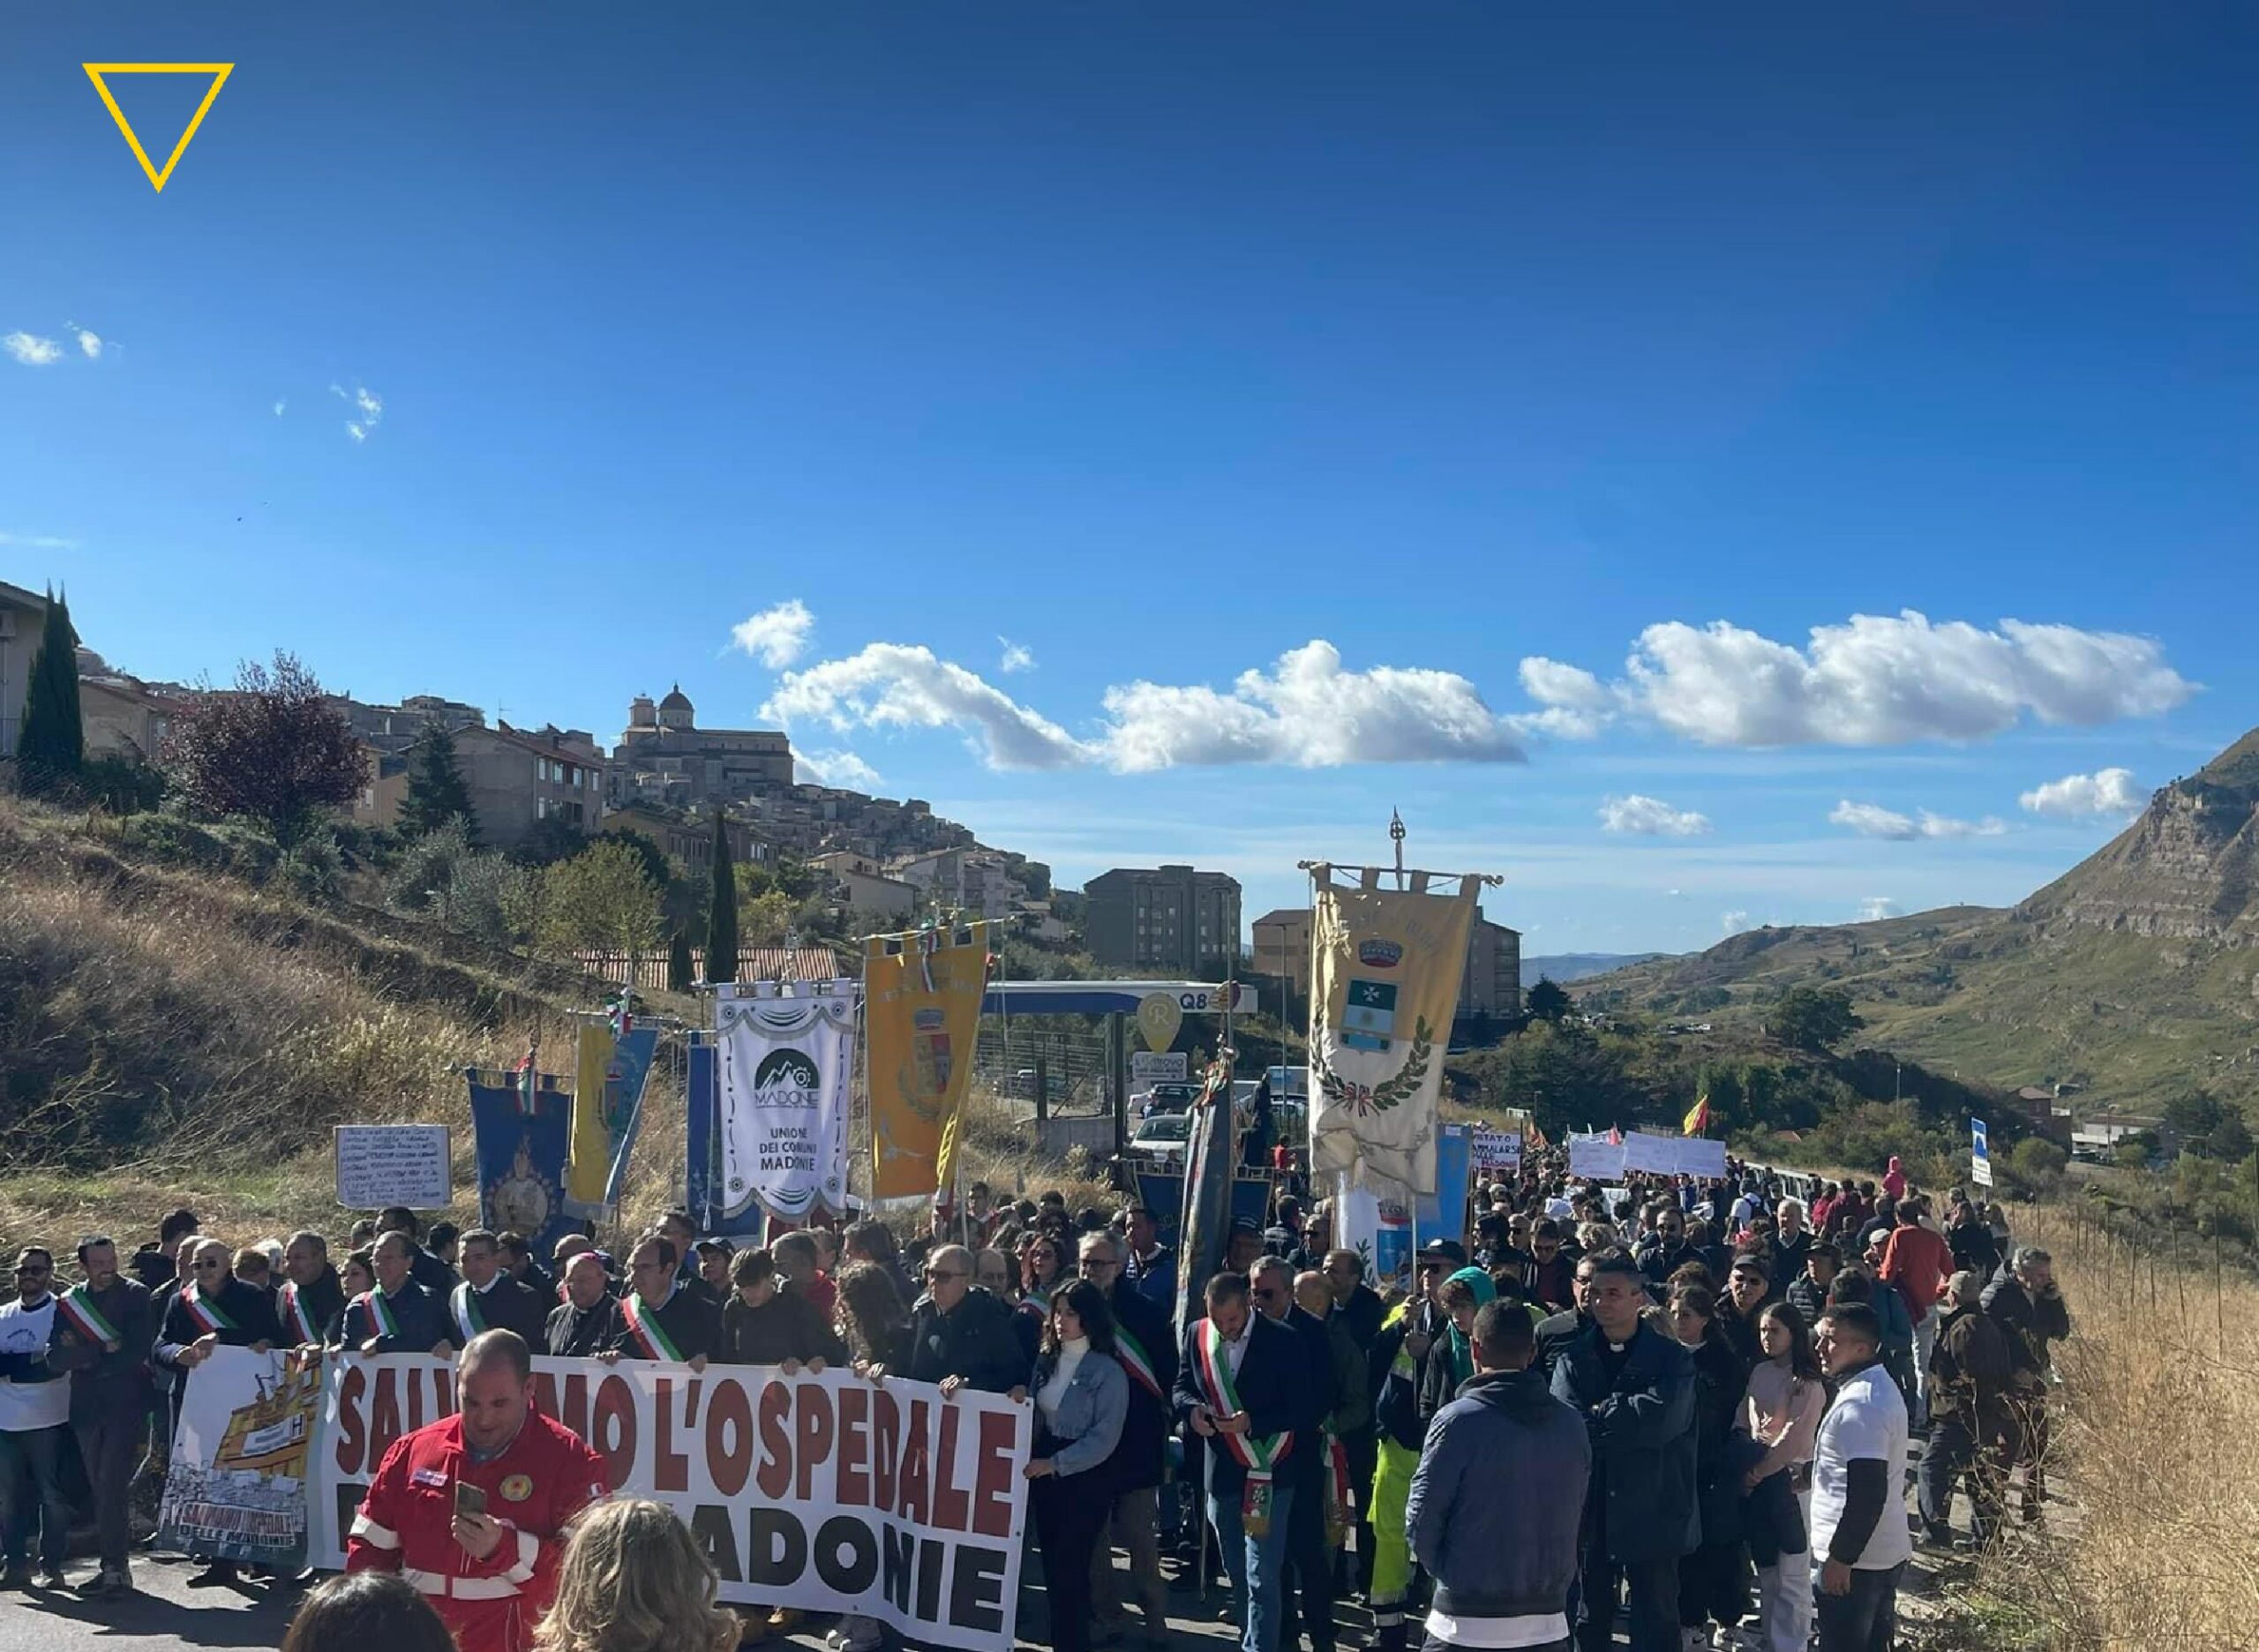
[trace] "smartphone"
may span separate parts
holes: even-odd
[[[457,1516],[474,1515],[484,1515],[487,1509],[487,1495],[483,1488],[458,1480],[454,1484],[454,1512]]]

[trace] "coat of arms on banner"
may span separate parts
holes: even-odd
[[[948,1088],[951,1068],[950,1040],[942,1010],[927,1008],[914,1012],[912,1049],[917,1074],[918,1100],[938,1099]],[[930,1117],[937,1115],[921,1107],[920,1112]]]

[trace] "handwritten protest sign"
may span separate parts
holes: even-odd
[[[449,1127],[439,1123],[334,1126],[337,1203],[347,1207],[379,1210],[394,1205],[417,1210],[444,1209],[452,1202]]]

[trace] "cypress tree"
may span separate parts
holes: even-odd
[[[23,789],[28,792],[41,792],[76,777],[84,763],[84,738],[76,654],[79,640],[67,613],[67,600],[49,589],[41,642],[32,665],[16,754]]]
[[[676,992],[689,992],[694,986],[694,973],[688,936],[683,927],[676,927],[672,933],[668,965],[668,989]]]
[[[403,837],[413,839],[439,830],[452,818],[462,820],[471,845],[478,844],[478,830],[474,807],[459,766],[453,733],[437,722],[429,723],[410,750],[408,784],[397,822]]]
[[[709,983],[734,983],[737,979],[739,934],[736,881],[731,859],[724,815],[717,808],[711,868],[712,882],[709,917],[705,977]]]

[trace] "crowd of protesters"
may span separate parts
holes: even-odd
[[[458,1359],[467,1414],[431,1450],[533,1453],[561,1498],[521,1564],[492,1517],[452,1515],[410,1536],[398,1463],[380,1471],[353,1532],[351,1570],[398,1572],[468,1652],[608,1648],[593,1587],[574,1587],[573,1558],[600,1541],[615,1584],[628,1551],[682,1568],[666,1521],[607,1498],[584,1446],[529,1412],[531,1354],[853,1371],[1009,1395],[1034,1407],[1029,1522],[1049,1621],[1022,1633],[1068,1652],[1166,1633],[1171,1587],[1218,1591],[1245,1652],[1334,1652],[1339,1601],[1368,1604],[1376,1652],[1401,1652],[1418,1626],[1428,1646],[1602,1648],[1624,1620],[1635,1652],[1718,1647],[1857,1652],[1888,1647],[1899,1578],[1916,1543],[1980,1547],[1997,1533],[2017,1473],[2023,1520],[2043,1517],[2050,1353],[2069,1324],[2045,1254],[2012,1245],[1998,1211],[1955,1192],[1943,1219],[1894,1165],[1884,1183],[1800,1183],[1811,1203],[1743,1166],[1721,1183],[1640,1177],[1612,1191],[1572,1182],[1552,1156],[1477,1191],[1467,1243],[1433,1239],[1415,1257],[1409,1288],[1379,1292],[1359,1250],[1332,1248],[1328,1210],[1281,1193],[1265,1225],[1240,1221],[1190,1325],[1175,1326],[1178,1259],[1141,1205],[1071,1209],[1062,1195],[996,1201],[987,1188],[905,1248],[877,1220],[786,1233],[764,1248],[705,1236],[678,1210],[608,1252],[575,1235],[538,1257],[519,1235],[421,1225],[401,1209],[356,1226],[338,1257],[317,1233],[231,1247],[184,1210],[130,1257],[105,1235],[83,1241],[69,1288],[44,1249],[18,1257],[15,1300],[0,1307],[0,1588],[64,1589],[66,1440],[85,1468],[100,1558],[82,1596],[130,1590],[136,1473],[154,1463],[193,1371],[216,1346],[418,1353]],[[684,1646],[794,1631],[793,1609],[715,1608],[709,1574],[688,1592],[616,1605]],[[355,1576],[311,1596],[291,1644],[408,1608],[398,1590]],[[885,1633],[876,1618],[847,1615],[829,1633],[840,1652],[874,1652]],[[190,1587],[244,1582],[234,1564],[210,1561]],[[468,1416],[474,1377],[493,1398],[484,1423]],[[1965,1485],[1974,1520],[1956,1536],[1948,1518]],[[1922,1437],[1914,1513],[1904,1503],[1913,1441]]]

